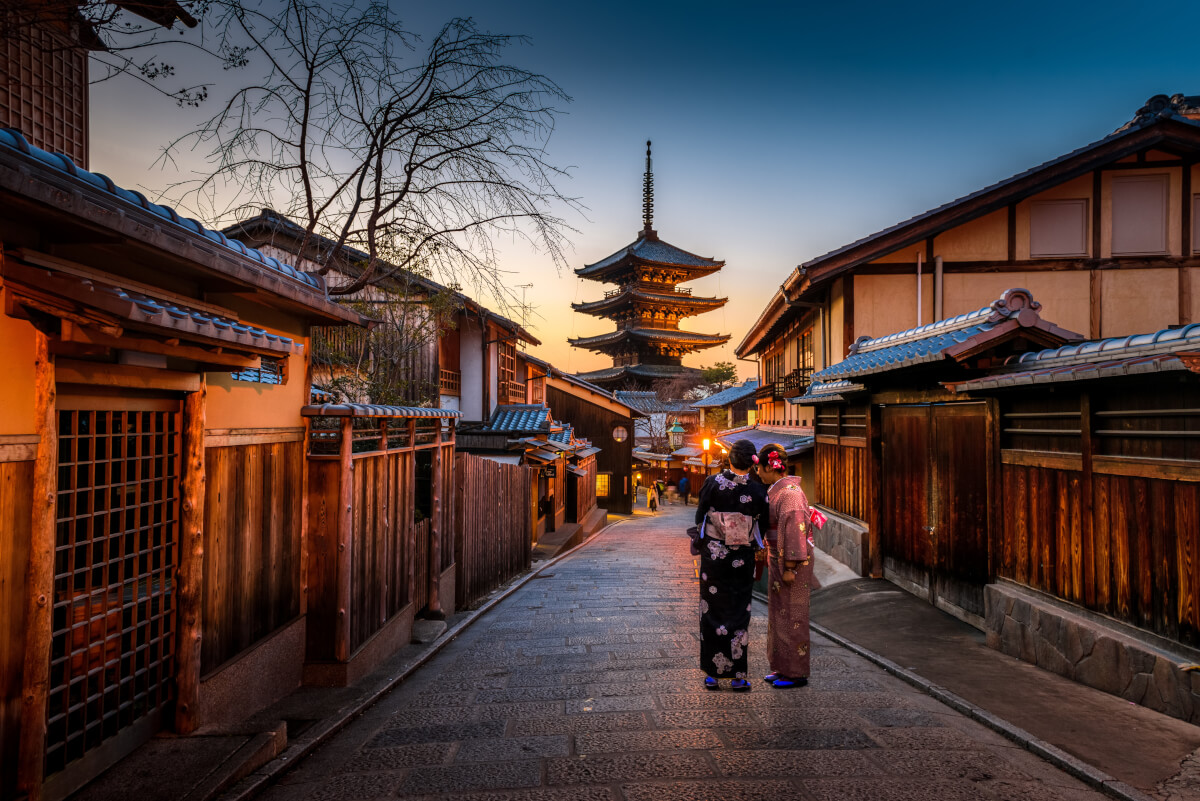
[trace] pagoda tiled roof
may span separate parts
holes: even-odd
[[[575,311],[603,316],[610,311],[641,303],[666,305],[684,308],[687,314],[698,314],[721,307],[726,304],[729,298],[699,297],[668,290],[658,291],[635,287],[626,288],[602,299],[580,303],[572,303],[572,307]]]
[[[720,270],[725,262],[693,254],[659,239],[655,235],[644,232],[635,242],[599,261],[574,270],[580,277],[603,279],[604,276],[635,264],[646,264],[682,268],[695,275],[704,275]]]
[[[613,367],[578,374],[579,378],[594,383],[612,384],[630,380],[639,380],[650,381],[698,376],[701,372],[699,369],[680,365],[655,365],[639,364]]]
[[[594,349],[618,344],[631,339],[641,341],[674,343],[700,348],[716,346],[725,343],[730,339],[730,335],[718,335],[702,334],[670,329],[626,328],[591,337],[571,339],[569,343],[574,346]]]
[[[665,401],[658,397],[657,393],[651,390],[619,390],[614,393],[623,403],[645,415],[661,413],[672,414],[690,413],[692,410],[686,401]]]

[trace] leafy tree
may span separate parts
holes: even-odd
[[[729,362],[719,362],[710,367],[702,367],[702,381],[712,390],[707,394],[714,394],[731,386],[737,382],[737,371],[735,365]]]

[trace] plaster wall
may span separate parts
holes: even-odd
[[[1101,324],[1103,337],[1112,337],[1151,332],[1179,323],[1178,295],[1179,291],[1178,269],[1105,270],[1099,273],[1102,284]]]
[[[3,378],[0,382],[0,436],[30,434],[36,433],[34,402],[34,362],[35,330],[29,322],[12,318],[0,312],[0,367],[3,371]]]
[[[1088,336],[1090,321],[1090,281],[1088,271],[1059,272],[952,273],[944,275],[944,314],[948,317],[980,309],[1000,297],[1005,290],[1018,287],[1028,289],[1036,300],[1042,304],[1041,317],[1067,330]]]
[[[887,264],[912,263],[915,270],[915,265],[918,253],[927,253],[927,240],[922,240],[873,260],[870,264]]]
[[[838,278],[834,283],[831,289],[830,314],[830,346],[828,350],[828,358],[831,364],[843,360],[846,354],[845,337],[846,308],[845,297],[845,279]],[[794,346],[791,352],[795,353]]]
[[[856,275],[854,283],[854,314],[856,338],[862,336],[878,337],[912,328],[917,325],[915,263],[913,273],[906,275]],[[922,279],[923,312],[922,323],[933,322],[933,272],[923,270]]]
[[[937,236],[934,240],[933,252],[935,256],[942,256],[945,261],[1007,261],[1007,209],[1001,209],[978,219],[967,222]]]
[[[485,419],[482,405],[483,401],[482,332],[478,326],[463,319],[460,329],[461,394],[459,407],[465,420],[479,421]]]
[[[206,429],[285,428],[304,425],[299,410],[309,402],[309,387],[306,377],[306,355],[293,355],[288,357],[288,382],[282,385],[261,384],[234,380],[230,372],[207,372]],[[309,342],[305,339],[306,353]]]

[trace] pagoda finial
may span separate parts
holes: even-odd
[[[653,180],[651,150],[651,141],[647,140],[646,169],[644,177],[643,200],[643,218],[644,226],[643,233],[653,233]]]

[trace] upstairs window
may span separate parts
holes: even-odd
[[[1030,208],[1030,255],[1034,258],[1077,256],[1087,256],[1087,230],[1088,201],[1084,199],[1034,201]]]
[[[1113,176],[1112,184],[1112,245],[1111,250],[1113,255],[1159,255],[1168,253],[1167,217],[1168,213],[1168,175]]]

